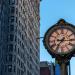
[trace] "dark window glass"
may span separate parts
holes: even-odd
[[[24,73],[25,72],[21,71],[21,75],[24,75]]]
[[[26,72],[26,67],[24,65],[24,72]]]
[[[18,47],[18,53],[20,56],[20,49]]]
[[[16,8],[16,14],[18,14],[18,8]]]
[[[13,60],[15,63],[16,61],[16,55],[14,55]]]
[[[29,71],[27,71],[27,75],[29,75]]]
[[[24,50],[24,44],[22,42],[22,47]]]
[[[20,69],[17,69],[17,75],[20,75]]]
[[[12,62],[12,54],[9,54],[9,62]]]
[[[17,50],[17,46],[15,45],[14,51],[16,52]]]
[[[9,0],[9,3],[10,5],[15,4],[15,0]]]
[[[7,65],[5,65],[4,71],[7,72]]]
[[[6,62],[8,62],[8,58],[7,54],[5,58]]]
[[[14,72],[16,72],[16,66],[14,66]]]
[[[12,54],[8,54],[7,56],[6,54],[6,62],[12,62],[12,59],[13,55]]]
[[[11,18],[11,23],[14,22],[14,18]]]
[[[24,40],[24,37],[22,33],[22,40]]]
[[[10,31],[14,31],[14,25],[10,25]]]
[[[15,36],[15,43],[17,40],[17,36]]]
[[[11,7],[11,8],[10,12],[13,13],[15,13],[15,7]]]
[[[9,47],[9,51],[13,51],[13,44],[10,44]]]
[[[10,41],[13,41],[14,37],[14,35],[12,34],[10,34]]]
[[[8,72],[12,72],[12,65],[8,65]]]
[[[18,20],[16,16],[16,24]]]

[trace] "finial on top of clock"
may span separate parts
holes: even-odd
[[[58,22],[58,24],[65,24],[66,21],[65,20],[61,18]]]

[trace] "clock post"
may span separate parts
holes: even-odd
[[[68,75],[68,68],[69,62],[71,58],[75,52],[75,26],[67,22],[63,19],[60,19],[58,22],[48,29],[46,33],[45,34],[43,41],[45,47],[51,56],[56,59],[57,62],[58,60],[58,63],[60,66],[61,75]]]
[[[67,66],[67,64],[65,63],[61,63],[61,75],[68,75]]]
[[[63,60],[62,61],[58,59],[55,60],[59,63],[56,64],[59,64],[60,68],[60,74],[63,75],[68,75],[68,68],[69,62],[70,61],[66,60],[67,61]]]

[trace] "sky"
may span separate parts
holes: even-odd
[[[44,35],[48,28],[49,28],[56,23],[59,19],[63,18],[64,19],[68,22],[74,25],[75,25],[75,0],[42,0],[40,3],[40,37],[44,37]],[[44,47],[43,44],[43,38],[41,38],[40,41],[40,61],[45,61],[54,62],[54,60],[47,51]],[[75,71],[74,73],[75,69],[75,57],[72,57],[70,63],[71,61],[71,75],[75,75]]]

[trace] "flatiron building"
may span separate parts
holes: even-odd
[[[40,68],[39,67],[39,39],[36,38],[39,37],[40,29],[40,25],[39,20],[40,22],[39,14],[39,10],[40,0],[0,0],[0,75],[39,75]]]

